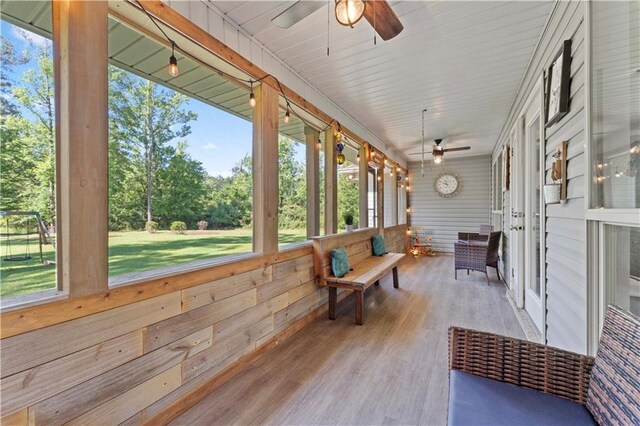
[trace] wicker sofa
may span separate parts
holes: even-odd
[[[482,424],[501,425],[572,425],[589,424],[640,425],[640,318],[611,305],[607,312],[596,358],[522,340],[456,327],[449,328],[449,386],[448,425],[478,425]]]

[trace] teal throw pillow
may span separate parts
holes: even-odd
[[[348,255],[346,251],[342,246],[332,251],[331,258],[331,263],[332,269],[334,276],[340,278],[345,276],[349,272],[350,268],[349,264]]]
[[[373,254],[376,256],[383,256],[383,255],[388,253],[385,247],[384,241],[383,237],[379,235],[376,235],[372,237],[372,242]]]

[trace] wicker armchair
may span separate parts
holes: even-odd
[[[591,371],[594,364],[594,358],[527,341],[484,332],[457,327],[449,327],[449,370],[458,370],[479,376],[536,390],[568,399],[582,404],[586,403]]]
[[[460,232],[458,234],[458,241],[486,241],[493,230],[493,225],[483,224],[479,227],[480,231],[476,233]]]
[[[457,279],[457,270],[467,270],[467,274],[472,270],[486,273],[485,274],[488,286],[489,280],[487,267],[491,267],[495,268],[499,281],[501,278],[498,269],[498,251],[500,240],[501,232],[490,232],[487,242],[487,237],[479,234],[466,234],[468,239],[463,239],[454,244],[455,264],[455,279]],[[465,232],[458,235],[465,235]]]
[[[640,425],[640,318],[611,304],[607,310],[595,358],[523,340],[457,327],[449,327],[449,387],[448,426],[482,424],[549,424],[578,425],[582,424],[621,425]]]

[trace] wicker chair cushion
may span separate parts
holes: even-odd
[[[383,255],[388,253],[385,247],[384,238],[380,235],[376,235],[372,237],[372,243],[373,255],[376,256],[383,256]]]
[[[332,269],[334,276],[340,278],[345,276],[349,272],[350,268],[347,251],[342,247],[332,250],[331,259],[331,263]]]
[[[456,370],[450,370],[450,377],[448,425],[595,425],[594,420],[584,406],[575,402],[531,389],[482,377]]]
[[[606,315],[593,370],[592,370],[586,405],[599,424],[640,425],[640,318],[633,315],[615,306],[609,306]]]

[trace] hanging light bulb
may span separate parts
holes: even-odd
[[[174,54],[175,48],[175,43],[172,41],[171,43],[172,53],[169,60],[169,73],[172,77],[176,77],[179,75],[179,71],[177,63],[177,59]]]
[[[250,88],[249,103],[252,108],[254,108],[256,105],[256,100],[255,95],[253,91],[253,81],[250,81]]]
[[[364,14],[365,8],[365,4],[364,0],[336,0],[335,11],[336,18],[341,25],[352,27],[361,19]]]
[[[289,108],[287,105],[287,109],[283,120],[284,122],[285,123],[289,123],[290,117],[290,113]]]
[[[360,161],[360,157],[359,152],[356,156],[356,162],[359,163]]]

